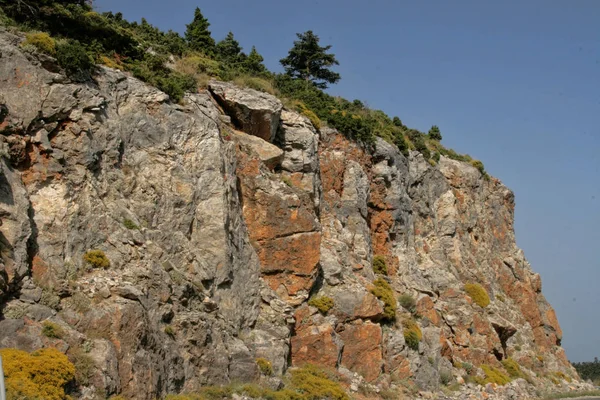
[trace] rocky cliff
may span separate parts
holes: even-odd
[[[66,353],[81,370],[75,398],[104,398],[117,394],[134,399],[149,399],[210,385],[259,379],[258,357],[270,361],[274,373],[267,383],[275,385],[288,368],[309,362],[337,370],[350,391],[369,386],[376,390],[414,385],[431,392],[452,381],[462,383],[470,376],[484,379],[490,366],[509,373],[506,360],[516,361],[530,384],[518,379],[521,388],[577,378],[560,345],[561,331],[554,312],[542,294],[541,281],[514,242],[514,194],[498,180],[484,176],[471,165],[442,157],[434,167],[415,151],[406,157],[384,140],[363,147],[331,129],[316,130],[307,118],[287,109],[274,96],[213,81],[208,90],[186,95],[180,105],[171,103],[167,95],[117,70],[102,67],[90,82],[76,83],[65,77],[51,58],[22,51],[19,36],[0,32],[0,137],[2,148],[0,184],[0,291],[1,301],[0,346],[32,350],[51,345]],[[97,268],[83,257],[99,249],[111,265]],[[48,320],[61,328],[61,337],[49,337],[41,332]]]

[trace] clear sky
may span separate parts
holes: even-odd
[[[214,39],[220,40],[231,30],[247,52],[255,44],[271,70],[281,71],[278,60],[286,55],[297,33],[312,30],[321,37],[322,44],[330,44],[340,63],[341,81],[329,91],[352,100],[356,98],[393,116],[398,115],[407,126],[426,131],[434,124],[440,127],[445,145],[482,160],[490,173],[503,181],[516,194],[516,230],[518,245],[523,248],[534,270],[542,274],[544,293],[556,310],[564,332],[563,344],[571,361],[592,360],[600,351],[600,0],[505,0],[501,1],[457,0],[402,1],[396,0],[323,0],[313,1],[259,0],[94,0],[98,11],[121,11],[127,19],[138,20],[142,17],[161,28],[183,32],[197,5],[209,20]]]

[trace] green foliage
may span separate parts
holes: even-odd
[[[168,325],[164,328],[165,335],[166,334],[172,338],[175,338],[175,332],[172,326]]]
[[[102,250],[90,250],[84,254],[83,258],[84,262],[88,263],[90,265],[95,268],[110,268],[110,262]]]
[[[90,72],[94,65],[92,58],[88,54],[84,46],[82,46],[77,40],[70,40],[65,42],[59,42],[56,48],[56,58],[59,64],[69,75]]]
[[[56,53],[56,44],[54,40],[47,33],[43,32],[37,32],[33,33],[29,33],[26,35],[26,39],[23,43],[23,45],[31,45],[37,48],[41,52],[46,54],[53,55]]]
[[[202,14],[200,9],[196,7],[193,20],[190,24],[186,25],[185,37],[191,49],[195,51],[199,51],[209,55],[213,54],[215,50],[215,43],[208,28],[209,28],[210,24],[206,18]]]
[[[88,354],[80,347],[74,347],[69,354],[69,358],[74,365],[75,369],[75,380],[79,385],[88,386],[94,374],[96,367],[93,358]]]
[[[321,130],[321,121],[317,115],[311,110],[301,101],[296,100],[291,103],[290,108],[300,113],[308,118],[313,126],[317,130]]]
[[[141,23],[126,21],[121,13],[96,13],[84,0],[0,0],[0,20],[26,28],[46,32],[51,36],[64,38],[56,44],[57,52],[61,46],[60,61],[67,73],[76,78],[86,78],[95,61],[110,67],[132,72],[134,76],[164,91],[176,102],[180,101],[186,91],[194,91],[199,87],[205,87],[211,76],[226,80],[245,81],[245,86],[271,93],[278,93],[289,100],[301,102],[303,108],[297,111],[307,116],[317,129],[322,122],[352,139],[370,147],[378,136],[397,147],[407,157],[411,148],[422,153],[427,160],[432,159],[437,163],[439,154],[456,160],[471,162],[471,156],[459,154],[442,146],[433,127],[429,135],[407,128],[398,117],[391,118],[381,111],[368,109],[360,100],[350,101],[332,96],[320,90],[330,83],[336,83],[341,77],[330,68],[338,63],[334,55],[329,53],[330,46],[320,46],[318,37],[311,30],[300,35],[286,58],[282,59],[288,73],[276,75],[269,72],[264,65],[262,56],[254,49],[246,56],[232,33],[216,46],[208,28],[210,24],[199,9],[195,10],[193,21],[187,27],[185,39],[173,31],[163,32],[142,18]],[[44,39],[36,44],[50,52],[49,41]],[[175,56],[175,62],[170,61],[171,55]]]
[[[50,321],[44,321],[42,325],[42,334],[47,337],[50,338],[62,338],[64,335],[64,330],[57,324]]]
[[[318,400],[322,399],[341,400],[351,400],[342,387],[332,374],[328,373],[319,367],[308,364],[298,368],[290,369],[290,378],[284,388],[279,390],[274,390],[254,384],[245,384],[241,385],[231,384],[227,386],[209,386],[201,388],[198,393],[190,394],[167,395],[164,400],[218,400],[229,398],[234,394],[245,395],[250,398],[270,400]]]
[[[600,379],[600,362],[597,357],[591,362],[585,362],[571,363],[576,370],[582,379],[586,380],[590,379],[591,380],[595,380]]]
[[[416,311],[416,301],[414,297],[408,294],[402,294],[399,298],[399,302],[402,307],[408,311],[414,314]]]
[[[322,314],[326,314],[328,311],[334,307],[334,301],[332,298],[325,296],[320,296],[316,297],[312,297],[308,302],[309,305],[317,308]]]
[[[433,125],[429,131],[428,134],[430,139],[437,141],[441,141],[442,140],[442,136],[438,126],[434,125]]]
[[[384,256],[379,255],[375,255],[373,259],[372,266],[374,273],[383,275],[387,275],[388,271],[386,262]]]
[[[289,76],[303,80],[311,83],[316,87],[322,89],[327,88],[327,84],[332,84],[337,83],[340,79],[340,75],[330,70],[331,67],[339,64],[334,54],[328,53],[332,46],[325,46],[323,47],[319,45],[319,37],[310,30],[306,32],[297,34],[298,40],[294,42],[294,46],[290,50],[288,56],[280,60],[280,62]]]
[[[435,152],[432,157],[432,159],[435,163],[439,163],[440,159],[440,157],[441,157],[439,152]]]
[[[263,75],[267,73],[267,69],[263,63],[264,59],[256,50],[255,46],[253,46],[250,53],[243,59],[242,64],[242,69],[244,72],[259,75]]]
[[[290,379],[291,385],[291,389],[301,394],[303,399],[310,400],[328,399],[339,400],[349,400],[349,397],[338,382],[334,381],[332,376],[328,375],[325,371],[318,367],[313,365],[308,364],[302,367],[292,370]]]
[[[422,154],[427,161],[431,158],[431,153],[425,141],[425,135],[417,130],[413,129],[409,129],[407,133],[408,133],[409,138],[414,145],[416,150]]]
[[[138,230],[139,228],[131,219],[127,219],[127,218],[123,220],[123,224],[127,229],[134,230]]]
[[[488,175],[486,171],[485,170],[484,164],[481,161],[477,160],[471,160],[470,163],[473,166],[478,169],[481,174],[486,178],[488,178]]]
[[[333,109],[326,118],[329,124],[345,134],[349,138],[369,144],[374,143],[375,139],[370,125],[370,121],[358,114],[356,114],[343,110]]]
[[[263,375],[267,376],[271,376],[273,372],[271,362],[264,358],[257,358],[256,361],[257,366],[258,365],[259,369]]]
[[[505,370],[507,371],[511,378],[526,378],[525,374],[521,369],[519,365],[515,360],[511,358],[506,358],[508,359],[502,360],[502,366],[503,364]]]
[[[403,333],[407,346],[413,350],[418,350],[419,346],[419,343],[422,339],[422,332],[420,328],[414,319],[405,319],[403,322],[403,329],[404,327]]]
[[[461,365],[462,368],[466,371],[468,375],[470,375],[472,374],[474,370],[474,366],[470,363],[466,362],[462,362]]]
[[[487,307],[490,303],[490,299],[488,294],[486,290],[480,285],[476,283],[469,283],[465,285],[465,291],[474,302],[483,308]]]
[[[216,44],[216,52],[219,59],[226,63],[231,64],[237,64],[242,62],[245,57],[242,52],[239,42],[235,39],[233,33],[229,32],[225,39]]]
[[[489,365],[484,364],[479,367],[484,371],[486,377],[483,382],[485,384],[490,383],[494,383],[500,385],[504,385],[510,382],[511,380],[506,374],[499,369]]]
[[[133,73],[136,77],[149,83],[157,87],[164,92],[169,95],[172,100],[176,102],[180,101],[186,91],[196,91],[196,79],[192,76],[174,72],[165,66],[167,58],[147,53],[143,60],[135,62],[131,69]]]
[[[453,380],[453,376],[451,372],[445,369],[440,371],[440,383],[445,386],[448,386]]]
[[[266,93],[275,94],[275,90],[270,80],[255,76],[246,74],[242,74],[235,77],[232,81],[237,85],[243,87],[247,87],[256,90],[261,91]]]
[[[48,348],[29,353],[14,349],[6,348],[0,350],[0,355],[3,361],[7,398],[11,400],[30,399],[61,400],[69,398],[65,393],[65,386],[74,378],[75,368],[65,355],[53,348]]]
[[[383,319],[389,321],[395,320],[397,305],[393,290],[387,281],[381,277],[379,277],[373,282],[373,286],[369,291],[384,303],[384,315]]]

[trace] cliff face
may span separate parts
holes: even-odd
[[[74,83],[60,74],[52,59],[22,52],[18,37],[2,31],[0,35],[0,129],[2,145],[0,192],[1,241],[0,290],[2,310],[0,346],[31,350],[54,345],[77,363],[88,362],[94,366],[80,382],[79,396],[86,399],[121,393],[129,398],[150,399],[172,392],[191,391],[203,385],[259,379],[258,358],[270,360],[276,377],[290,367],[309,362],[337,369],[353,387],[358,381],[385,387],[410,380],[423,389],[437,390],[444,375],[461,380],[467,364],[503,367],[501,361],[512,357],[535,383],[559,374],[576,377],[560,346],[561,332],[556,316],[541,292],[541,282],[516,245],[513,231],[514,195],[496,179],[483,177],[475,167],[443,157],[433,167],[416,151],[407,158],[382,139],[367,150],[327,127],[317,132],[307,118],[285,109],[276,97],[214,81],[209,91],[187,95],[181,105],[171,104],[165,94],[113,69],[102,68],[92,82]],[[384,258],[392,297],[411,296],[417,304],[407,309],[399,305],[392,321],[385,303],[374,295],[373,257]],[[103,250],[111,265],[107,269],[90,267],[82,258],[88,250]],[[491,300],[487,307],[478,306],[464,286],[473,282],[482,286]],[[416,321],[423,336],[416,349],[404,342],[409,321]],[[41,324],[48,319],[64,329],[61,339],[44,337]],[[334,301],[327,312],[308,305],[308,300],[326,296]]]

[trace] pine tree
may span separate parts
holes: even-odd
[[[323,89],[327,88],[328,83],[333,84],[338,82],[341,78],[339,74],[330,70],[329,68],[339,64],[334,54],[326,53],[332,46],[327,46],[323,47],[319,45],[319,37],[310,30],[302,34],[296,34],[299,40],[295,42],[287,57],[280,60],[285,69],[287,74],[295,78],[303,79],[308,82],[312,82],[316,87]]]
[[[429,135],[430,139],[438,141],[440,141],[442,140],[442,136],[438,126],[434,125],[433,125],[431,129],[429,131]]]
[[[238,41],[234,37],[233,33],[229,32],[225,39],[219,42],[216,46],[217,53],[220,59],[225,62],[231,64],[235,64],[240,62],[242,58],[242,50]]]
[[[255,47],[253,46],[251,51],[244,61],[243,66],[246,71],[253,74],[261,74],[266,72],[267,70],[263,63],[264,59],[257,51]]]
[[[202,14],[198,6],[195,10],[194,18],[192,22],[186,26],[186,30],[185,37],[191,49],[203,52],[206,54],[214,54],[215,42],[211,35],[210,31],[208,29],[210,24],[206,18]]]

